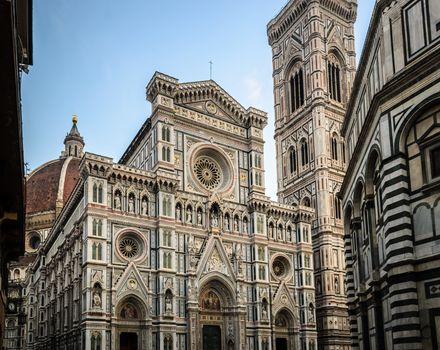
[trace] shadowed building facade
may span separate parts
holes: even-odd
[[[430,0],[400,1],[377,1],[364,47],[342,131],[347,143],[347,154],[350,161],[341,191],[344,205],[348,299],[353,349],[439,349],[440,343],[440,92],[440,2]]]

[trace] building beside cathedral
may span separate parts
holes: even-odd
[[[349,349],[351,343],[346,302],[345,278],[344,240],[341,202],[337,196],[343,181],[346,165],[345,147],[341,129],[355,74],[355,64],[354,25],[357,7],[356,0],[303,1],[290,1],[274,19],[269,22],[267,31],[270,45],[272,49],[275,115],[275,133],[278,181],[278,197],[282,203],[312,207],[317,211],[312,228],[318,340],[319,349]]]
[[[84,144],[75,123],[65,142],[65,150],[59,160],[47,163],[30,176],[28,183],[39,188],[49,176],[36,176],[51,172],[55,180],[46,194],[55,199],[45,208],[36,208],[38,215],[29,215],[29,242],[36,236],[42,241],[34,260],[28,269],[24,304],[27,311],[25,348],[114,349],[316,349],[317,343],[313,268],[312,231],[313,208],[300,204],[290,205],[273,202],[265,194],[264,174],[263,129],[267,123],[266,113],[254,108],[245,109],[212,80],[183,84],[171,77],[157,72],[147,86],[147,98],[152,104],[152,112],[118,163],[105,156],[82,152]],[[74,182],[69,182],[77,173],[80,177]],[[48,233],[43,222],[49,223]]]
[[[341,191],[344,206],[348,301],[353,349],[439,349],[440,343],[440,2],[430,0],[393,1],[377,1],[364,47],[342,131],[347,143],[347,155],[350,161]]]

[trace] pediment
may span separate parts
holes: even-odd
[[[204,100],[197,102],[192,102],[184,104],[183,107],[196,111],[200,113],[208,115],[222,120],[227,122],[240,125],[241,121],[236,117],[232,115],[226,111],[215,102],[211,100]]]
[[[295,304],[296,304],[290,292],[285,283],[286,282],[281,282],[281,284],[273,297],[274,314],[275,314],[280,310],[284,308],[285,308],[289,309],[294,315],[296,309]]]
[[[205,275],[212,273],[217,273],[225,276],[231,279],[231,280],[235,280],[235,274],[232,266],[230,262],[226,251],[220,239],[215,236],[211,236],[204,251],[197,268],[197,275],[199,278]]]
[[[252,108],[246,109],[214,81],[210,80],[206,81],[179,84],[176,92],[174,96],[174,104],[186,108],[202,113],[202,114],[212,116],[224,121],[241,126],[247,126],[251,119],[261,119],[262,121],[266,119],[266,113]]]
[[[131,262],[121,275],[118,278],[114,287],[116,291],[116,298],[119,299],[127,294],[131,293],[136,294],[141,298],[146,299],[148,295],[148,289],[140,273],[135,264]]]
[[[330,43],[335,45],[339,47],[339,48],[344,47],[343,38],[341,28],[339,25],[333,25],[329,31],[327,35],[327,41]]]

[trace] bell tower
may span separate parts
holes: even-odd
[[[318,349],[350,349],[350,338],[345,289],[345,275],[344,244],[341,205],[337,195],[344,177],[346,164],[345,147],[340,132],[355,73],[354,23],[356,18],[357,4],[356,0],[290,0],[277,16],[268,23],[267,34],[272,51],[275,112],[275,132],[278,186],[278,196],[281,203],[315,207],[316,215],[313,224],[313,242],[318,340]]]

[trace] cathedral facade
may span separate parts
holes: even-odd
[[[177,79],[156,72],[147,87],[147,98],[152,104],[152,112],[117,164],[109,157],[83,152],[83,143],[75,124],[66,140],[66,150],[62,156],[63,163],[78,161],[79,179],[63,204],[29,268],[25,302],[28,314],[25,341],[27,349],[220,349],[316,349],[315,292],[313,278],[312,221],[315,210],[300,204],[294,206],[273,202],[265,195],[264,174],[263,129],[267,123],[266,113],[254,108],[245,109],[212,80],[192,83],[179,83]]]
[[[355,73],[354,23],[356,18],[357,1],[290,1],[268,25],[269,43],[272,49],[275,114],[275,131],[279,202],[312,207],[317,211],[312,228],[316,296],[317,325],[319,349],[349,349],[351,344],[345,290],[345,269],[343,223],[341,201],[337,196],[344,177],[346,165],[345,145],[341,130]]]
[[[354,349],[438,349],[440,344],[440,104],[440,5],[438,1],[417,0],[413,1],[377,1],[353,88],[352,96],[342,128],[347,144],[347,151],[350,161],[341,191],[344,207],[345,242],[347,263],[347,284],[351,331]]]

